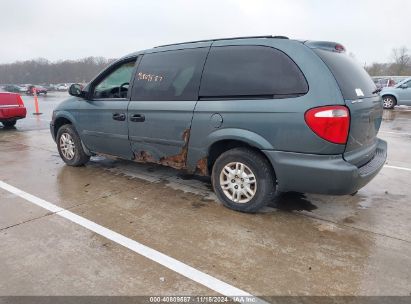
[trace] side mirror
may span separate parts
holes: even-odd
[[[407,84],[403,84],[399,87],[403,89],[409,88],[408,87],[408,85]]]
[[[80,84],[72,84],[69,88],[69,90],[68,91],[71,96],[82,97],[84,96],[83,91],[83,86]]]

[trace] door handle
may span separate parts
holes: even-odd
[[[120,121],[125,121],[126,117],[127,116],[123,113],[114,113],[112,117],[114,121],[115,120]]]
[[[145,116],[142,114],[136,114],[132,116],[131,115],[130,121],[135,122],[144,122],[145,120]]]

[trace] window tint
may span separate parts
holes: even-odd
[[[357,63],[351,58],[345,54],[326,50],[314,49],[314,51],[325,63],[333,74],[341,90],[344,99],[353,100],[363,97],[370,97],[374,95],[373,93],[376,89],[375,85],[368,73]],[[386,79],[384,83],[388,83]]]
[[[126,98],[130,81],[136,60],[126,62],[122,64],[116,68],[99,82],[94,89],[94,98]]]
[[[308,87],[306,80],[302,73],[295,63],[286,55],[282,52],[271,47],[255,46],[226,46],[222,47],[212,47],[204,70],[200,92],[200,97],[213,97],[258,96],[281,97],[281,95],[301,95],[307,93]]]
[[[208,48],[197,48],[195,49],[188,49],[147,54],[143,56],[138,68],[134,83],[132,95],[132,100],[198,100],[198,92],[201,75],[205,60],[208,52]]]

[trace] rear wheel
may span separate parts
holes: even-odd
[[[270,203],[274,198],[276,188],[275,183],[275,176],[271,164],[259,153],[253,150],[246,148],[235,148],[225,152],[219,156],[214,164],[212,172],[212,180],[214,191],[221,202],[227,207],[237,211],[253,213]]]
[[[15,126],[16,124],[16,120],[11,120],[13,121],[6,121],[1,124],[3,124],[5,128],[11,128]]]
[[[70,124],[66,124],[59,128],[57,135],[57,145],[59,153],[61,157],[66,164],[70,166],[81,166],[88,162],[90,158],[84,151],[81,140],[74,127]]]
[[[396,104],[396,100],[395,97],[391,96],[383,96],[383,105],[384,109],[393,109]]]

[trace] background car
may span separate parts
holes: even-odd
[[[56,90],[59,91],[67,91],[69,87],[67,84],[57,84],[56,86]]]
[[[37,95],[44,94],[45,96],[48,92],[48,90],[44,87],[40,86],[36,86]]]
[[[4,92],[0,92],[0,121],[4,126],[9,128],[14,126],[17,120],[25,118],[27,112],[22,99],[19,94]]]
[[[34,95],[35,92],[38,95],[42,94],[47,95],[47,91],[48,92],[46,88],[40,86],[36,86],[32,85],[28,87],[27,92],[28,95]]]
[[[381,94],[383,101],[383,107],[386,109],[393,109],[397,105],[406,105],[411,106],[411,78],[407,78],[393,87],[387,87],[382,89]]]
[[[396,83],[394,79],[390,78],[382,77],[384,78],[374,78],[373,80],[375,84],[378,89],[381,89],[385,87],[390,87],[395,86]]]
[[[24,93],[26,90],[26,88],[22,86],[14,85],[7,85],[3,87],[3,90],[7,92],[20,93]]]
[[[46,92],[54,91],[56,90],[54,86],[50,84],[43,84],[42,87],[48,91]]]

